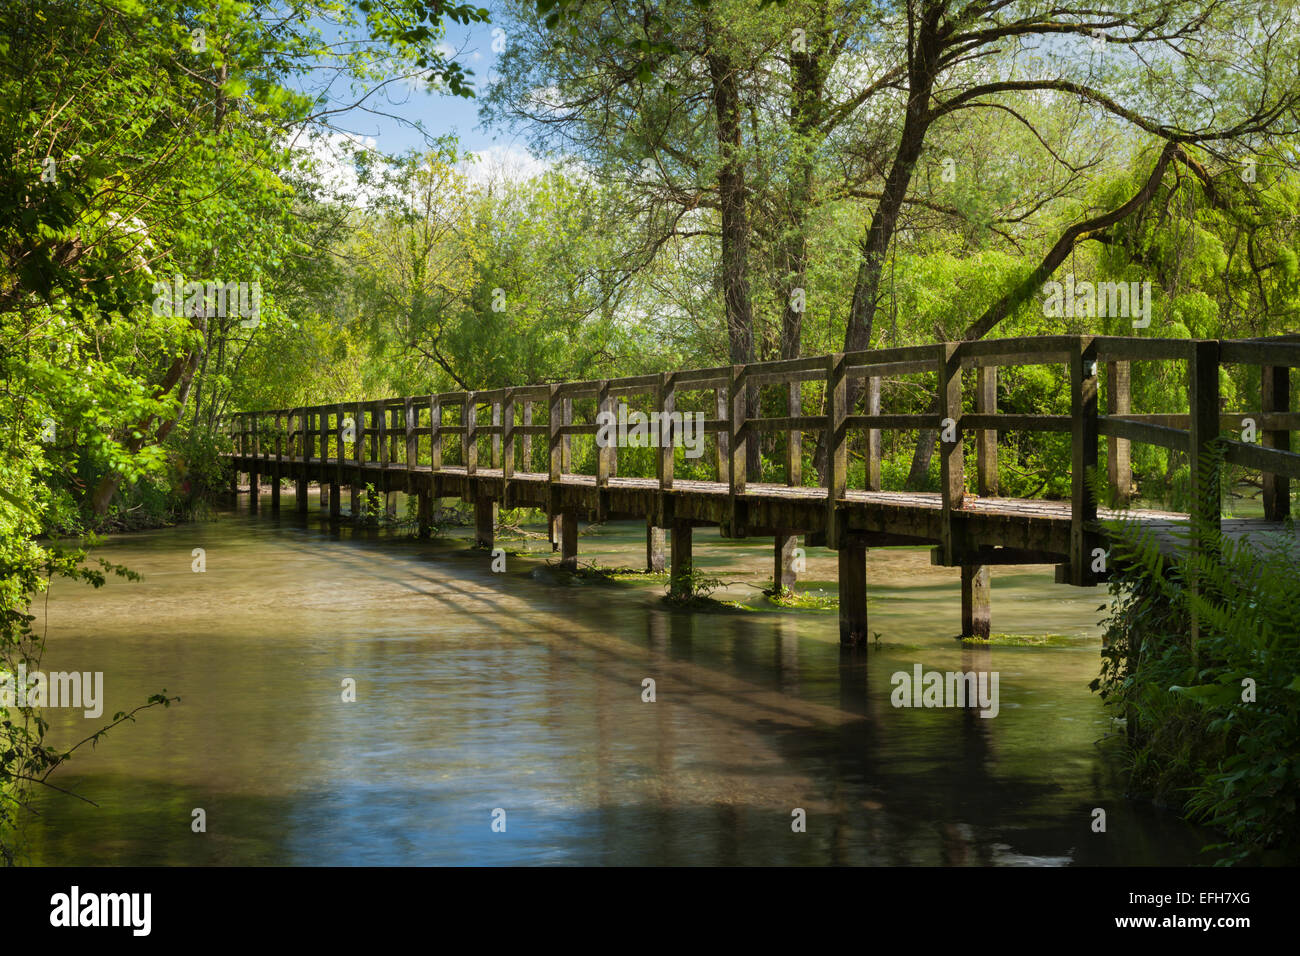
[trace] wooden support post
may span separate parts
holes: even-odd
[[[840,543],[838,555],[840,645],[865,646],[868,638],[868,621],[866,579],[866,548],[850,539]]]
[[[1109,435],[1106,440],[1107,448],[1107,470],[1108,482],[1115,496],[1115,505],[1122,508],[1129,506],[1132,489],[1131,450],[1130,440]],[[1107,363],[1107,385],[1108,415],[1118,416],[1131,414],[1131,363],[1127,361],[1112,361]]]
[[[363,492],[365,483],[363,466],[365,438],[365,409],[361,403],[355,403],[353,410],[353,446],[354,476],[350,491],[350,507],[351,517],[354,523],[360,523],[363,519]]]
[[[403,406],[405,433],[404,461],[407,473],[406,490],[408,494],[414,493],[414,473],[418,458],[418,437],[416,433],[418,414],[418,407],[414,404],[414,400],[408,397],[403,400]]]
[[[276,411],[274,418],[275,423],[274,444],[275,463],[273,471],[272,492],[271,504],[273,513],[278,513],[280,508],[281,480],[283,473],[283,417],[281,411]]]
[[[675,410],[676,379],[674,373],[661,373],[656,392],[656,405],[661,413],[660,427],[657,439],[659,443],[656,453],[656,475],[661,491],[672,490],[674,480],[675,454],[674,443],[677,439],[672,423],[672,414]]]
[[[616,447],[616,440],[612,440],[597,448],[597,465],[596,484],[598,488],[608,487],[609,480],[613,473],[615,467]],[[602,415],[611,416],[615,414],[615,401],[610,394],[608,380],[602,380],[598,389],[597,409]]]
[[[665,570],[665,554],[667,542],[666,528],[655,526],[652,517],[647,517],[646,534],[646,570],[650,572],[661,572]]]
[[[961,411],[961,349],[959,343],[944,343],[939,346],[938,391],[940,414],[939,430],[940,478],[942,501],[941,547],[945,566],[953,566],[959,549],[960,519],[956,515],[964,506],[965,489],[964,444],[960,427]]]
[[[729,405],[726,386],[722,385],[715,389],[717,419],[724,427],[716,433],[717,451],[717,469],[719,482],[730,485],[730,461],[729,438],[730,432],[727,423],[729,416]]]
[[[380,469],[381,482],[389,465],[388,459],[389,427],[387,409],[382,402],[376,402],[374,410],[377,420],[378,432],[377,459]]]
[[[477,410],[475,398],[475,392],[467,392],[462,408],[462,422],[464,426],[464,461],[467,475],[471,476],[476,474],[478,461],[477,432]]]
[[[498,405],[498,413],[502,419],[502,428],[501,443],[503,456],[500,465],[502,469],[503,480],[508,482],[513,476],[515,472],[516,442],[515,407],[514,388],[508,388],[504,402]]]
[[[977,492],[980,497],[997,497],[999,480],[997,455],[998,433],[997,429],[977,429],[975,435],[977,458]],[[980,366],[977,375],[976,414],[997,414],[997,392],[998,366]]]
[[[332,471],[331,492],[331,520],[337,522],[341,515],[341,498],[344,481],[344,462],[346,454],[344,436],[344,426],[345,410],[343,404],[335,404],[333,412],[333,418],[334,424],[333,435],[335,442],[336,455]]]
[[[418,537],[422,539],[430,538],[432,528],[432,495],[427,491],[419,491],[417,495],[417,509]]]
[[[826,487],[827,496],[826,535],[827,547],[839,548],[839,523],[836,518],[838,503],[847,494],[847,473],[848,455],[846,422],[847,412],[847,371],[843,353],[833,353],[827,357],[826,397],[827,421],[825,428],[825,442],[827,450]]]
[[[260,471],[260,451],[258,429],[258,414],[254,413],[251,417],[251,431],[252,461],[249,478],[250,488],[250,511],[256,513],[259,505]]]
[[[578,541],[578,528],[576,512],[569,510],[561,513],[561,559],[560,566],[574,571],[577,567]]]
[[[732,365],[727,393],[730,397],[730,413],[728,423],[730,466],[728,478],[730,494],[734,498],[745,493],[747,481],[747,445],[749,441],[747,427],[747,374],[745,365]],[[739,533],[739,529],[733,529],[733,533]],[[735,512],[733,500],[733,517]]]
[[[1262,377],[1262,397],[1261,410],[1265,413],[1288,413],[1290,409],[1290,369],[1286,367],[1263,367],[1261,371]],[[1281,521],[1290,516],[1290,490],[1287,476],[1264,471],[1262,478],[1264,512],[1266,520]],[[1263,429],[1260,436],[1263,447],[1291,451],[1291,432],[1287,429]]]
[[[494,502],[489,498],[481,496],[475,498],[475,511],[476,545],[481,548],[489,549],[493,548],[494,532]]]
[[[430,399],[431,456],[431,471],[435,475],[442,470],[443,464],[442,406],[440,395],[433,395]]]
[[[572,474],[571,436],[563,435],[561,441],[561,473],[566,474]],[[562,424],[567,425],[572,424],[573,411],[572,410],[572,398],[567,397],[562,400]]]
[[[882,432],[879,428],[867,429],[865,452],[865,482],[867,491],[882,491],[881,463],[883,455]],[[879,415],[881,406],[881,378],[877,376],[870,376],[867,381],[866,398],[866,415]]]
[[[548,406],[548,427],[549,431],[548,442],[548,481],[553,482],[560,482],[563,471],[564,462],[563,439],[560,430],[564,422],[563,406],[567,400],[560,397],[558,385],[551,385]]]
[[[491,436],[490,467],[494,469],[502,468],[502,439],[500,431],[494,431]],[[502,424],[502,406],[499,401],[491,403],[491,425],[499,430]]]
[[[1071,352],[1070,371],[1071,377],[1072,473],[1070,583],[1081,586],[1096,582],[1092,572],[1092,551],[1098,540],[1095,530],[1097,515],[1097,502],[1091,486],[1098,462],[1098,382],[1096,354],[1092,336],[1081,336],[1078,348]]]
[[[674,597],[687,598],[691,596],[693,590],[692,575],[693,568],[692,549],[692,526],[688,520],[675,520],[671,527],[670,552],[670,592]]]
[[[991,577],[989,565],[977,565],[963,564],[961,568],[962,607],[961,636],[986,639],[990,636],[991,614]]]
[[[785,463],[787,486],[797,487],[802,485],[802,432],[792,428],[787,434],[786,458]],[[787,413],[791,418],[803,416],[801,390],[801,381],[788,382]]]
[[[1195,571],[1198,560],[1213,556],[1214,538],[1220,530],[1222,461],[1216,461],[1213,446],[1219,436],[1220,426],[1219,343],[1215,340],[1200,340],[1192,342],[1188,373],[1190,418],[1189,463],[1193,533],[1191,537],[1191,552],[1187,557],[1187,581],[1194,595],[1200,591],[1199,576]],[[1191,617],[1191,636],[1194,661],[1201,629],[1194,605]]]
[[[521,455],[520,470],[529,473],[533,473],[532,448],[532,435],[529,430],[533,423],[533,411],[534,401],[524,401],[522,408],[522,423],[525,429],[521,442]]]
[[[793,591],[797,580],[795,565],[796,551],[799,539],[797,534],[788,532],[777,532],[774,541],[773,587],[776,593],[780,594]]]

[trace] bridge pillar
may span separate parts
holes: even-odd
[[[329,489],[329,514],[331,522],[337,522],[341,515],[341,486],[336,482],[330,482],[328,487]]]
[[[868,623],[866,577],[866,547],[844,539],[840,544],[838,554],[840,645],[865,646],[868,636]]]
[[[297,513],[305,515],[308,511],[309,505],[308,498],[309,488],[309,484],[305,475],[306,469],[306,464],[300,464],[299,466],[302,470],[297,478],[295,488],[295,506]]]
[[[989,638],[991,623],[991,576],[989,566],[963,564],[961,568],[962,603],[962,637],[975,637],[985,639]]]
[[[692,581],[692,526],[688,520],[674,520],[671,530],[670,592],[672,596],[680,598],[690,597],[693,590]]]
[[[646,570],[652,572],[661,572],[665,570],[666,564],[665,556],[666,544],[666,529],[655,525],[652,518],[647,518],[646,539]]]
[[[497,508],[495,503],[492,499],[485,497],[476,497],[475,502],[475,536],[476,546],[489,549],[493,547]]]
[[[396,492],[385,492],[385,511],[388,517],[395,518],[397,513],[397,509]]]
[[[362,507],[362,487],[354,481],[349,487],[349,497],[350,515],[351,519],[354,524],[359,523],[361,519]]]
[[[773,586],[777,594],[793,591],[797,578],[794,563],[798,538],[797,534],[780,532],[775,536],[774,549]]]
[[[273,513],[278,513],[280,508],[280,501],[281,493],[279,472],[280,468],[278,464],[272,469],[273,473],[271,484],[271,507]]]
[[[417,508],[418,538],[430,538],[432,527],[432,496],[426,491],[417,493]]]
[[[576,512],[570,510],[560,513],[560,543],[561,559],[560,566],[567,569],[576,570],[578,549],[577,516]]]

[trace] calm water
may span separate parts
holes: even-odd
[[[928,548],[869,553],[870,613],[880,647],[852,656],[840,653],[835,611],[773,611],[756,589],[770,574],[770,540],[724,541],[711,530],[696,531],[696,562],[734,584],[718,596],[748,602],[754,610],[676,612],[661,605],[662,583],[564,585],[545,570],[546,540],[505,543],[533,550],[494,575],[487,554],[467,550],[463,534],[424,543],[386,532],[331,533],[315,514],[297,520],[288,495],[281,517],[229,514],[216,521],[111,539],[99,554],[144,573],[144,582],[113,581],[99,591],[59,581],[49,597],[46,670],[104,671],[107,717],[165,689],[182,703],[149,711],[78,756],[53,779],[99,805],[47,792],[25,830],[30,862],[44,864],[1158,864],[1200,862],[1201,834],[1160,811],[1125,801],[1112,739],[1118,729],[1086,685],[1097,673],[1101,592],[1053,585],[1051,568],[994,569],[994,631],[1072,636],[1069,646],[961,649],[958,573],[930,567]],[[1000,672],[1000,714],[991,720],[969,710],[892,708],[890,676],[918,664],[939,672],[989,667]],[[634,567],[645,560],[642,526],[616,523],[582,536],[580,559]],[[51,709],[54,744],[78,740],[105,722]],[[813,549],[804,582],[834,590],[834,555]],[[792,809],[807,811],[807,833],[791,832]],[[206,550],[206,573],[191,572],[193,548]],[[1095,807],[1107,810],[1106,833],[1091,832]],[[194,808],[206,811],[207,833],[190,830]],[[656,680],[656,702],[641,701],[645,677]],[[506,833],[491,831],[495,808],[506,811]],[[356,680],[357,702],[341,701],[346,678]]]

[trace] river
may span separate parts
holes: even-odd
[[[1097,673],[1103,591],[1054,585],[1051,567],[993,569],[993,631],[1058,637],[1047,646],[962,647],[958,571],[930,567],[928,549],[876,549],[867,556],[873,648],[842,653],[835,610],[775,610],[758,590],[770,574],[771,539],[723,540],[710,528],[695,532],[696,564],[730,584],[714,596],[746,607],[680,611],[662,605],[663,581],[567,582],[545,566],[552,556],[545,538],[509,541],[506,571],[494,574],[488,554],[467,548],[468,528],[425,542],[395,531],[330,530],[317,511],[300,520],[287,493],[281,515],[228,512],[211,521],[109,538],[95,554],[143,573],[141,583],[115,579],[99,590],[60,580],[38,608],[49,627],[43,669],[104,672],[106,704],[99,721],[72,710],[47,710],[55,746],[69,744],[163,689],[181,703],[149,710],[79,753],[50,780],[98,805],[47,789],[23,827],[26,862],[41,864],[623,864],[1129,865],[1209,862],[1198,850],[1210,838],[1168,812],[1125,799],[1115,723],[1087,684]],[[999,675],[999,712],[991,720],[968,708],[894,708],[892,674],[995,669]],[[583,533],[579,559],[615,567],[644,564],[644,527],[615,522]],[[835,592],[834,553],[811,548],[801,586]],[[654,680],[654,702],[643,701],[644,679]],[[203,548],[204,572],[193,571],[195,548]]]

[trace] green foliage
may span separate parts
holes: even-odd
[[[1240,542],[1229,539],[1210,526],[1195,526],[1186,537],[1193,557],[1176,565],[1162,553],[1154,536],[1135,522],[1123,522],[1116,528],[1111,589],[1117,599],[1108,619],[1102,674],[1093,685],[1106,701],[1128,717],[1134,784],[1180,807],[1191,817],[1220,828],[1227,840],[1206,849],[1220,852],[1219,863],[1254,861],[1300,862],[1300,633],[1300,547],[1293,531]]]

